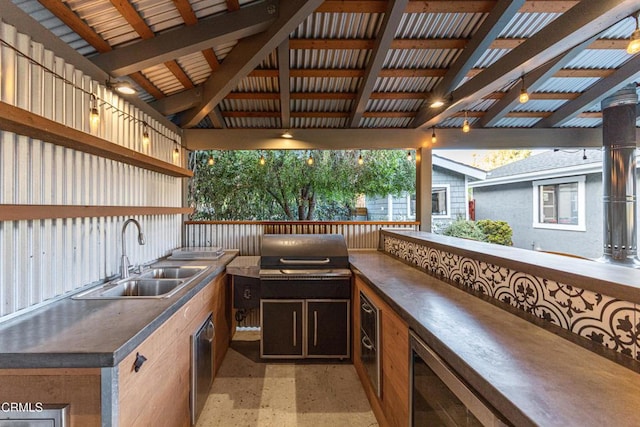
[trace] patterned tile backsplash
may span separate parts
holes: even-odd
[[[384,251],[420,268],[433,276],[468,290],[472,290],[488,296],[567,330],[626,356],[640,361],[640,306],[631,302],[623,301],[576,287],[572,285],[561,283],[433,248],[419,243],[385,235],[384,240]]]

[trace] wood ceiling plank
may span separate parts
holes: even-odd
[[[186,89],[191,89],[195,87],[195,86],[191,80],[188,76],[176,61],[169,61],[164,63],[164,64]]]
[[[364,76],[364,69],[291,69],[290,74],[292,78],[298,77],[307,78],[356,78]]]
[[[603,69],[564,69],[557,71],[554,75],[554,77],[567,78],[606,78],[616,71],[615,70]]]
[[[386,10],[387,2],[386,0],[374,0],[354,1],[332,0],[326,0],[314,11],[317,13],[382,13]]]
[[[140,72],[136,72],[129,75],[130,78],[135,82],[142,88],[156,99],[160,99],[165,98],[165,94],[161,91],[150,81]]]
[[[202,53],[210,67],[212,71],[213,72],[214,72],[220,67],[220,63],[217,58],[213,49],[211,48],[212,49],[207,49],[202,51]]]
[[[304,49],[313,50],[357,50],[372,49],[374,45],[375,40],[371,39],[289,39],[290,49],[302,50]]]
[[[397,99],[427,99],[430,95],[430,93],[424,92],[373,92],[370,98],[373,99],[392,99],[390,100]]]
[[[273,78],[277,78],[279,74],[278,70],[276,69],[254,69],[254,70],[250,72],[247,76],[248,77],[256,77]]]
[[[376,111],[374,112],[368,111],[363,113],[363,117],[368,118],[413,118],[416,113],[409,111],[408,112],[404,111]]]
[[[323,100],[350,100],[355,99],[356,95],[355,93],[343,92],[296,92],[291,94],[291,99],[300,99]]]
[[[320,112],[315,111],[311,112],[292,112],[290,117],[303,118],[348,118],[350,113],[348,112]]]
[[[245,100],[249,99],[249,100],[253,99],[258,100],[278,100],[280,95],[276,92],[230,92],[224,99],[236,99]]]
[[[563,13],[565,12],[577,4],[579,2],[576,0],[527,0],[520,10],[521,13]]]
[[[182,18],[186,25],[194,25],[199,21],[191,6],[189,0],[172,0],[176,8],[179,12]]]
[[[262,118],[267,117],[276,118],[280,117],[280,113],[276,111],[222,111],[222,116],[232,118]]]
[[[58,0],[38,0],[41,4],[92,46],[99,52],[103,53],[111,51],[112,47],[96,32],[92,28],[64,3]]]
[[[409,3],[404,13],[488,13],[492,10],[496,3],[496,1],[474,1],[468,0],[470,1],[428,0],[414,0],[409,2]]]
[[[127,0],[111,0],[112,4],[140,36],[144,39],[148,39],[154,37],[154,33],[131,3]]]
[[[464,49],[468,42],[468,39],[395,39],[391,44],[391,49],[460,49]]]

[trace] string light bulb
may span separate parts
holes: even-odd
[[[406,158],[408,162],[410,162],[414,159],[413,158],[412,154],[410,150],[409,151],[408,149]]]
[[[519,100],[520,103],[523,104],[527,103],[529,100],[529,95],[525,86],[524,73],[521,78],[522,82],[522,86],[520,91]]]
[[[635,29],[631,35],[629,43],[626,49],[627,53],[632,55],[640,52],[640,29],[639,18],[637,14],[635,17],[636,25]]]
[[[436,134],[435,131],[435,127],[432,127],[432,131],[431,142],[432,144],[436,144],[437,140]]]
[[[176,144],[175,148],[173,152],[173,158],[174,162],[178,161],[180,157],[180,150],[179,150],[177,142],[174,139],[174,143]]]
[[[312,165],[314,164],[314,160],[311,154],[310,154],[308,158],[307,159],[307,164],[311,166]]]
[[[359,154],[359,156],[357,160],[358,165],[363,165],[364,161],[364,160],[361,154]]]
[[[150,141],[150,137],[148,128],[148,124],[144,121],[142,122],[143,126],[142,140],[143,146],[147,147],[149,145]]]
[[[259,163],[262,167],[263,166],[266,164],[266,160],[264,156],[265,155],[261,155],[259,159]]]
[[[100,118],[97,106],[97,98],[93,92],[90,96],[91,105],[90,110],[90,126],[92,131],[95,132],[98,126]]]
[[[209,166],[213,166],[215,164],[215,160],[213,156],[214,155],[210,155],[207,161],[207,163]]]
[[[465,110],[465,118],[463,123],[462,130],[464,133],[468,133],[470,130],[470,125],[467,117],[467,113]]]

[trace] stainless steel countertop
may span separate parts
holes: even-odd
[[[133,300],[122,299],[114,300],[81,300],[65,298],[0,324],[0,368],[48,368],[103,367],[115,366],[174,313],[216,276],[224,272],[227,264],[239,253],[233,249],[215,261],[208,260],[180,261],[165,260],[155,265],[169,266],[182,265],[210,265],[206,272],[171,297],[165,299],[143,300],[139,299]]]

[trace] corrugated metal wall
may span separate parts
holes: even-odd
[[[179,179],[0,130],[0,204],[143,206],[180,207],[182,202],[182,185]],[[31,220],[0,222],[0,318],[117,273],[121,251],[120,233],[125,217],[102,217],[96,218]],[[93,134],[109,141],[172,163],[173,139],[180,140],[180,136],[172,132],[61,59],[8,24],[0,22],[0,38],[37,62],[43,64],[74,84],[66,83],[4,45],[0,47],[0,100],[89,133],[90,97],[75,85],[116,106],[127,114],[120,113],[100,102],[100,124]],[[147,262],[165,255],[172,249],[181,245],[181,230],[182,220],[180,215],[152,215],[138,217],[147,238],[146,246],[138,246],[133,229],[127,231],[127,252],[132,263]],[[151,145],[142,147],[142,119],[159,132],[151,132]]]
[[[273,224],[247,221],[248,222],[203,222],[185,223],[185,246],[195,246],[214,247],[219,246],[229,249],[238,249],[241,255],[247,255],[251,256],[260,255],[260,247],[265,228],[269,231],[273,229]],[[388,223],[370,222],[354,222],[353,223],[333,222],[321,222],[313,223],[314,229],[310,231],[304,229],[309,224],[283,223],[277,223],[283,228],[280,232],[288,234],[313,232],[331,234],[344,234],[348,249],[377,249],[379,240],[379,230],[383,228],[396,228],[418,230],[419,226],[415,223],[399,222]]]

